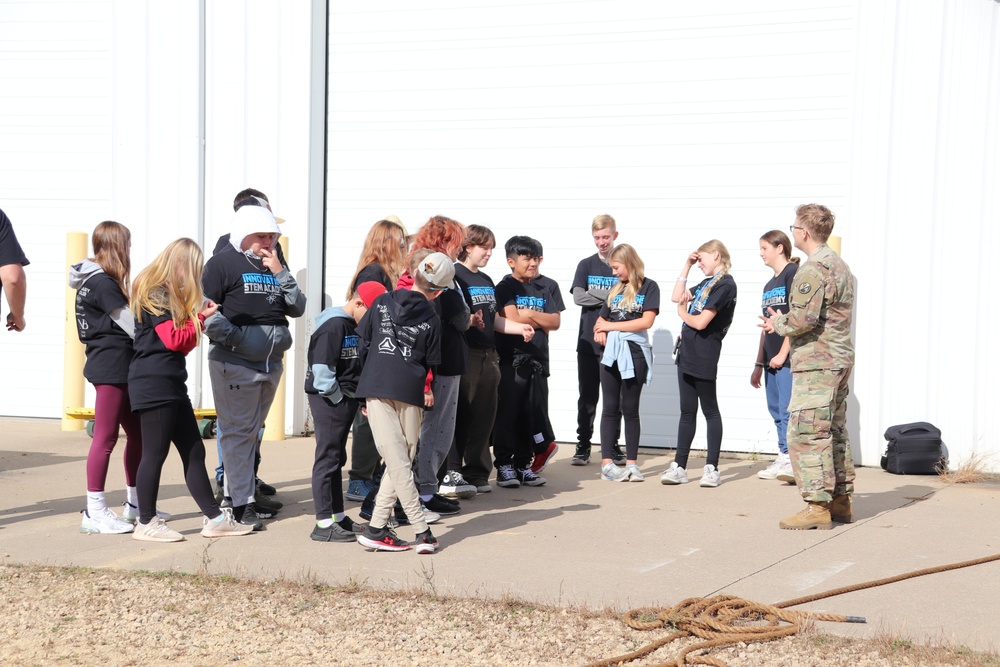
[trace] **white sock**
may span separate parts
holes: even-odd
[[[131,505],[138,508],[137,491],[135,486],[126,486],[126,501]]]
[[[421,501],[425,503],[431,500],[433,496],[432,494],[427,494],[429,495],[420,495],[419,497]]]
[[[87,491],[87,511],[90,516],[94,516],[104,510],[106,507],[105,495],[103,491],[93,492]]]
[[[330,518],[328,519],[318,520],[315,524],[320,528],[327,528],[331,527],[334,523],[334,519]]]

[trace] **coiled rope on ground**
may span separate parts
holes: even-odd
[[[637,630],[653,630],[672,626],[676,631],[627,654],[588,663],[585,667],[608,667],[612,665],[622,665],[641,659],[673,641],[691,636],[704,640],[685,647],[671,659],[653,666],[660,667],[700,664],[727,667],[727,663],[709,655],[690,655],[695,652],[742,642],[764,642],[791,636],[799,632],[802,622],[808,619],[837,622],[864,622],[863,618],[814,612],[788,610],[793,606],[926,575],[958,569],[1000,560],[1000,553],[987,557],[919,570],[890,577],[833,589],[820,593],[770,605],[747,600],[733,596],[721,595],[708,598],[688,598],[671,607],[649,607],[633,609],[623,616],[624,623]]]

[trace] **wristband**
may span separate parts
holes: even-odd
[[[756,362],[754,367],[758,367],[763,368],[764,366],[765,365],[761,362]]]

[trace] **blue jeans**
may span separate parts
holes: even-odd
[[[792,386],[792,372],[788,366],[776,370],[769,368],[765,368],[765,386],[768,409],[775,423],[779,450],[781,454],[788,454],[787,435],[789,416],[788,408],[791,396]]]

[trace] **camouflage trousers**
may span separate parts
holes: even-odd
[[[849,392],[848,381],[851,368],[836,370],[794,371],[787,436],[788,449],[798,489],[806,502],[829,502],[834,495],[852,494],[855,475],[848,435],[846,431],[846,400]]]

